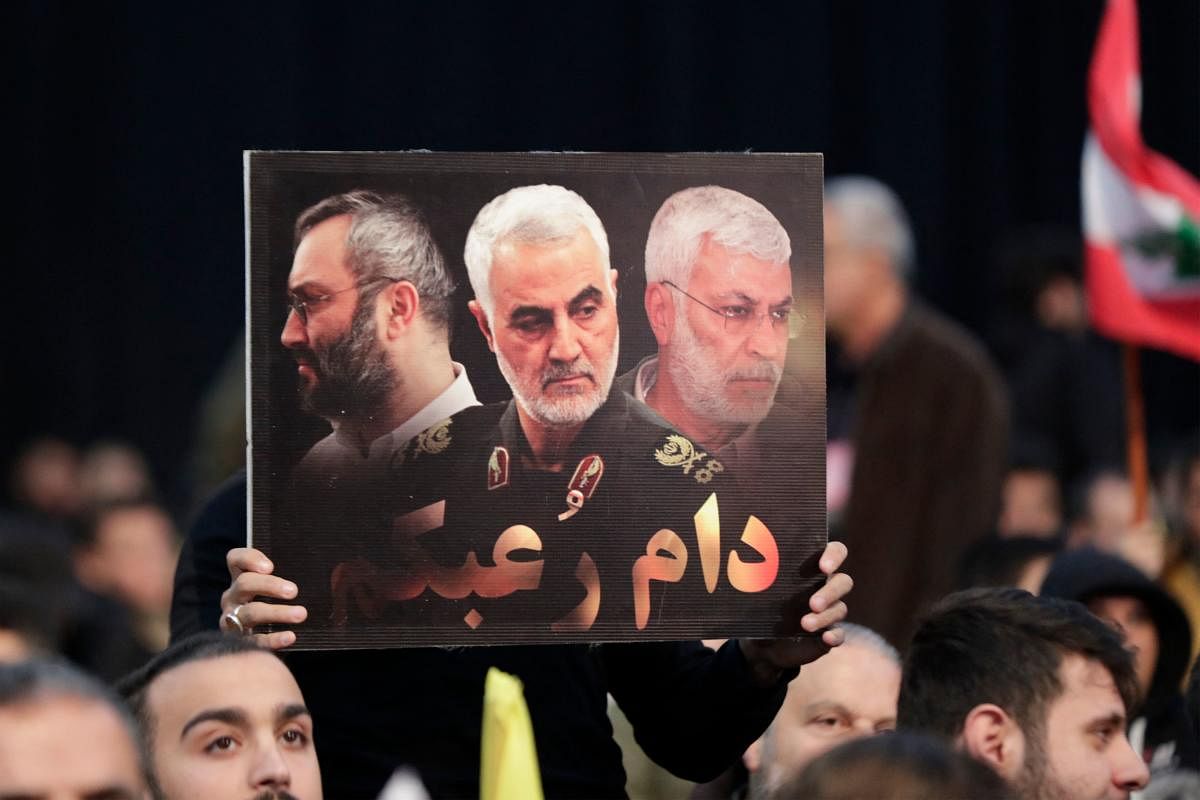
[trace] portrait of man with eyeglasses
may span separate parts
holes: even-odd
[[[778,219],[759,202],[739,192],[719,186],[699,186],[675,192],[661,205],[651,224],[645,248],[646,289],[644,299],[647,318],[658,345],[658,353],[647,357],[617,381],[619,387],[649,405],[677,429],[730,459],[746,455],[729,446],[752,431],[769,413],[783,376],[789,341],[798,335],[804,319],[794,300],[790,237]]]
[[[452,362],[449,349],[450,306],[454,285],[441,253],[419,209],[404,196],[359,190],[327,197],[301,213],[295,224],[295,254],[287,282],[288,315],[279,340],[294,358],[302,408],[330,423],[332,431],[310,449],[298,471],[311,481],[324,483],[367,479],[362,468],[374,454],[388,453],[428,426],[477,402],[463,365]]]

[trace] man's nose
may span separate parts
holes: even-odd
[[[571,363],[582,353],[582,347],[579,338],[579,332],[576,326],[569,320],[556,320],[552,333],[548,357],[552,361]]]
[[[1112,775],[1114,785],[1127,791],[1133,791],[1145,788],[1149,781],[1149,774],[1147,766],[1139,754],[1133,749],[1128,740],[1123,737],[1112,760]]]
[[[252,767],[251,784],[254,789],[285,789],[290,787],[290,771],[277,743],[273,743],[260,749],[256,755],[256,759]]]
[[[307,334],[306,327],[300,319],[299,315],[293,308],[289,310],[280,338],[284,347],[291,349],[302,348],[307,345]]]
[[[786,327],[785,323],[779,323],[779,327],[772,323],[769,314],[763,314],[750,323],[753,327],[746,341],[746,347],[749,352],[764,358],[773,359],[778,357],[786,341]]]

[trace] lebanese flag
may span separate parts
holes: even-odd
[[[1087,85],[1091,127],[1085,142],[1082,163],[1082,189],[1087,289],[1091,321],[1098,330],[1113,339],[1166,350],[1200,362],[1200,182],[1175,163],[1145,146],[1140,133],[1141,90],[1136,0],[1110,0],[1101,23]]]

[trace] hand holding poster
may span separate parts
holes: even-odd
[[[252,539],[299,588],[310,615],[298,644],[308,648],[793,636],[820,577],[815,564],[824,543],[824,361],[821,298],[820,156],[709,156],[341,154],[248,154]]]

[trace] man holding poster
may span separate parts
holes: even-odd
[[[645,641],[670,637],[663,620],[724,628],[726,633],[770,631],[759,618],[720,620],[721,607],[706,604],[693,619],[657,602],[682,586],[707,599],[706,562],[719,584],[718,594],[745,600],[729,579],[732,551],[717,541],[716,560],[700,551],[693,530],[697,509],[733,475],[715,457],[612,386],[618,350],[616,292],[606,247],[622,265],[652,214],[618,184],[635,171],[675,192],[680,180],[651,157],[635,156],[631,167],[592,173],[603,215],[564,189],[517,189],[504,205],[525,196],[533,213],[482,245],[486,289],[477,284],[473,320],[486,339],[460,331],[453,352],[471,371],[481,396],[504,397],[488,387],[491,346],[515,400],[493,408],[467,409],[426,430],[386,459],[394,482],[366,511],[392,515],[382,539],[355,518],[326,534],[324,547],[341,553],[323,571],[355,555],[370,555],[384,571],[400,564],[386,559],[413,531],[438,520],[424,491],[447,473],[459,480],[442,486],[442,524],[413,537],[444,572],[423,574],[447,591],[394,601],[377,620],[364,616],[353,593],[344,625],[304,610],[323,589],[295,571],[317,544],[278,524],[282,514],[312,512],[308,497],[282,503],[285,471],[305,454],[312,440],[281,423],[286,404],[262,401],[254,430],[254,540],[265,552],[235,545],[246,540],[246,480],[233,482],[202,516],[187,546],[194,552],[229,551],[220,607],[260,642],[279,649],[297,642],[312,651],[289,653],[289,661],[322,733],[319,745],[326,788],[331,796],[373,796],[400,763],[415,766],[433,796],[473,796],[478,790],[482,685],[491,666],[518,677],[524,684],[546,796],[624,797],[624,775],[606,710],[609,695],[623,708],[648,756],[680,777],[710,780],[768,725],[796,668],[840,641],[850,577],[836,572],[846,553],[839,543],[821,553],[818,536],[809,536],[804,563],[784,561],[775,585],[796,598],[773,614],[812,636],[775,640],[731,640],[715,652],[694,641]],[[251,361],[265,401],[290,388],[296,367],[277,373],[279,327],[269,305],[285,273],[286,236],[269,225],[371,175],[378,186],[419,199],[448,253],[462,245],[477,210],[515,184],[576,182],[568,175],[543,170],[548,157],[414,154],[250,154],[251,282],[259,326]],[[176,597],[191,592],[204,601],[179,605],[173,635],[216,624],[215,596],[200,591],[215,575],[186,573],[208,556],[182,559]],[[795,218],[819,224],[819,171],[810,159],[730,159],[724,175],[779,166],[804,175],[810,190],[794,203]],[[673,541],[640,528],[669,517],[672,534],[691,550],[686,576],[676,584],[643,570],[645,629],[636,624],[633,566],[679,567]],[[542,590],[559,580],[573,595],[547,592],[539,616],[520,620],[519,607],[543,591],[503,591],[501,565],[510,577],[540,571]],[[593,627],[583,629],[588,598],[584,552],[603,581],[609,562],[621,565],[614,594],[603,594]],[[388,626],[388,614],[436,605],[432,626]],[[751,571],[764,561],[731,524],[729,534]],[[541,218],[560,201],[570,207],[565,232]],[[478,537],[469,551],[438,560],[465,535]],[[593,156],[552,156],[571,172]],[[415,503],[414,529],[393,524]],[[616,220],[611,243],[598,217]],[[509,534],[502,526],[514,520],[530,529]],[[501,647],[414,647],[500,643]]]

